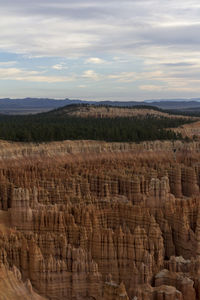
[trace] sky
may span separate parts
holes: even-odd
[[[118,100],[122,101],[152,99],[191,98],[200,96],[200,1],[194,0],[77,0],[29,0],[0,0],[0,98],[7,97],[13,98],[34,97],[63,98],[97,100]]]

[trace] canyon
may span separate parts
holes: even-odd
[[[0,299],[71,300],[193,300],[200,300],[200,169],[200,142],[162,141],[135,143],[113,143],[93,141],[87,141],[69,141],[35,144],[0,141]]]

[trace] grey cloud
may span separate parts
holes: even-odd
[[[141,37],[146,40],[147,45],[149,43],[159,45],[178,45],[182,46],[185,45],[188,47],[200,44],[200,34],[199,36],[200,28],[200,24],[196,24],[198,25],[181,26],[157,27],[152,27],[141,32]]]
[[[0,31],[1,49],[34,55],[61,56],[76,54],[96,56],[96,53],[117,53],[119,52],[136,55],[141,54],[144,49],[150,47],[171,47],[177,50],[183,47],[187,48],[191,51],[199,46],[200,40],[199,29],[200,31],[200,24],[185,26],[183,22],[192,23],[196,17],[195,11],[198,9],[198,2],[194,0],[189,1],[183,0],[172,1],[148,0],[85,0],[68,1],[64,0],[47,0],[43,1],[39,0],[32,1],[22,0],[10,0],[4,1],[0,0],[1,9],[0,16],[5,23]],[[174,22],[182,22],[182,26],[174,25]],[[192,4],[194,4],[195,10],[193,8]],[[165,26],[166,23],[171,26]]]
[[[36,16],[64,18],[68,18],[78,20],[85,20],[83,19],[92,20],[96,19],[99,20],[104,21],[104,19],[110,21],[117,23],[121,23],[125,22],[129,23],[133,17],[138,19],[148,13],[151,0],[133,0],[135,1],[127,0],[123,0],[123,2],[119,0],[107,0],[98,1],[96,0],[92,1],[88,0],[83,2],[82,0],[76,0],[75,2],[70,0],[66,1],[60,0],[56,1],[48,0],[44,1],[34,0],[36,1],[16,0],[17,1],[12,0],[2,1],[0,0],[1,9],[14,14],[30,16]]]
[[[168,67],[176,67],[174,68],[179,67],[185,67],[196,66],[196,64],[187,62],[178,62],[176,63],[164,63],[161,65]]]

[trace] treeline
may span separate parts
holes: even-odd
[[[196,108],[194,108],[182,110],[177,110],[179,109],[175,110],[176,109],[170,110],[163,110],[163,112],[165,112],[171,115],[176,115],[190,117],[200,117],[200,108],[198,107]]]
[[[177,134],[167,128],[177,127],[191,121],[184,119],[174,119],[163,117],[156,118],[152,116],[142,117],[133,117],[129,118],[125,117],[113,118],[103,118],[99,119],[95,118],[65,117],[59,117],[44,113],[44,114],[21,116],[12,116],[0,115],[0,139],[25,142],[38,142],[57,141],[69,139],[72,140],[83,139],[100,140],[122,142],[138,142],[146,140],[153,140],[180,139],[183,137],[179,134]]]
[[[125,106],[127,105],[120,106],[120,105],[118,106],[102,104],[90,104],[82,103],[80,104],[73,104],[67,105],[63,107],[60,107],[46,113],[44,114],[54,114],[58,112],[64,113],[63,112],[63,110],[67,110],[71,111],[71,109],[75,109],[73,110],[76,111],[82,108],[90,108],[94,107],[99,108],[105,108],[110,109],[108,108],[116,109],[114,108],[121,109],[126,109],[133,110],[142,109],[140,110],[147,109],[161,112],[165,112],[165,110],[159,108],[159,107],[148,105],[143,105]]]

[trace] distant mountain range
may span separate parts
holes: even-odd
[[[72,100],[67,98],[63,100],[59,100],[46,98],[33,98],[15,99],[5,98],[0,100],[0,113],[5,114],[32,114],[49,111],[54,109],[68,105],[75,104],[88,104],[116,106],[125,106],[127,107],[141,105],[149,105],[157,107],[162,109],[169,110],[176,110],[189,112],[200,111],[200,98],[182,99],[164,99],[156,100],[134,101],[88,101],[76,99],[77,100]]]
[[[72,100],[68,99],[60,100],[44,98],[31,98],[17,99],[3,98],[5,99],[0,99],[0,113],[7,114],[30,114],[28,113],[34,114],[36,113],[49,111],[57,108],[72,104],[78,104],[83,102],[80,100]]]

